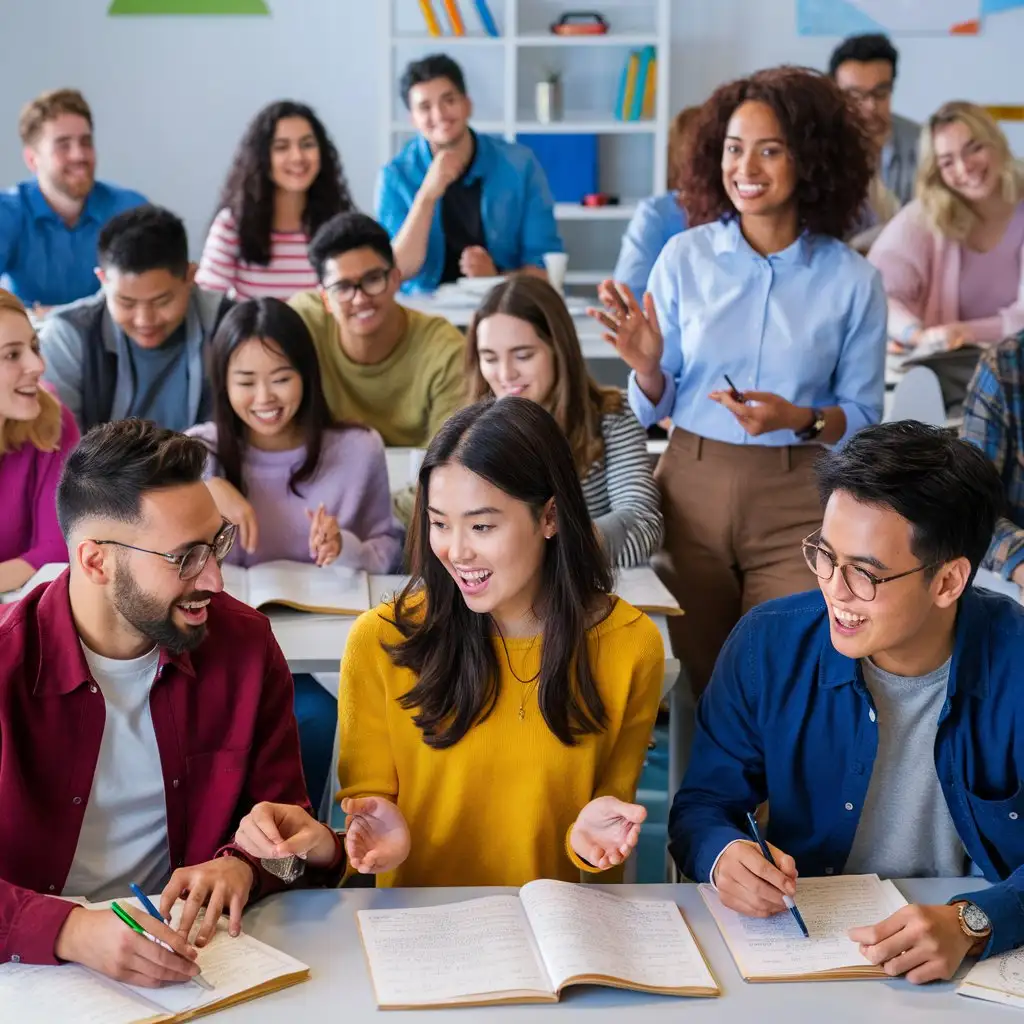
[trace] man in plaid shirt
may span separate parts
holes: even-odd
[[[964,405],[964,418],[960,436],[984,450],[1002,477],[1007,505],[1007,516],[998,519],[992,543],[982,564],[1005,579],[1024,586],[1024,351],[1024,331],[1003,341],[984,354],[970,384]]]

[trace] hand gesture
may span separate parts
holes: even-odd
[[[932,352],[952,351],[960,348],[971,339],[967,331],[960,323],[952,323],[923,329],[917,337],[915,349],[917,353],[923,355]]]
[[[467,277],[490,277],[495,276],[499,273],[492,258],[485,248],[481,246],[471,246],[464,249],[460,257],[459,267],[462,274]]]
[[[589,307],[586,313],[607,329],[603,336],[606,341],[613,345],[625,362],[641,377],[660,375],[660,363],[664,346],[653,298],[650,293],[644,293],[642,310],[629,286],[607,279],[598,286],[598,295],[604,309]]]
[[[777,395],[768,392],[746,391],[742,394],[743,401],[739,402],[727,391],[713,391],[708,397],[730,411],[748,434],[753,436],[784,429],[796,431],[810,425],[810,410],[799,407]]]
[[[54,949],[57,959],[78,963],[119,982],[153,989],[167,983],[185,983],[200,972],[195,962],[198,953],[183,936],[151,917],[135,914],[130,906],[125,906],[125,911],[136,919],[148,933],[171,947],[175,952],[170,952],[129,928],[111,910],[95,911],[79,907],[72,910],[58,934]]]
[[[448,188],[463,172],[465,168],[464,158],[451,149],[440,149],[434,156],[420,189],[430,198],[436,201],[442,197]]]
[[[336,517],[326,513],[325,506],[321,502],[315,513],[309,509],[305,510],[310,523],[309,548],[311,557],[320,568],[336,560],[342,550],[342,534]]]
[[[570,836],[571,846],[579,857],[601,871],[624,862],[637,844],[642,824],[646,817],[646,809],[640,805],[626,803],[612,796],[605,796],[594,799],[581,810],[573,826]]]
[[[258,542],[258,523],[253,506],[233,485],[223,478],[213,478],[207,481],[207,486],[222,517],[238,526],[238,541],[247,553],[255,552]]]
[[[764,918],[786,910],[783,895],[795,897],[798,872],[793,858],[772,845],[767,843],[777,866],[772,865],[762,854],[757,844],[746,841],[737,841],[728,846],[717,862],[713,879],[722,902],[728,908],[750,917]]]
[[[342,809],[346,814],[346,851],[350,865],[362,874],[391,871],[401,865],[409,855],[411,842],[408,826],[399,808],[389,801],[378,797],[342,800]]]
[[[892,976],[907,975],[907,980],[914,984],[951,979],[975,942],[962,931],[959,922],[959,909],[956,905],[933,906],[911,905],[902,908],[877,925],[852,929],[848,934],[851,940],[860,944],[860,952],[873,964],[882,966],[886,974]]]
[[[204,946],[213,936],[222,913],[226,908],[229,913],[229,934],[234,937],[240,934],[242,912],[248,900],[254,881],[253,868],[242,859],[232,856],[224,856],[194,866],[176,869],[160,896],[159,910],[165,920],[169,920],[173,906],[179,898],[184,898],[185,902],[177,931],[186,940],[202,908],[206,908],[204,920],[195,940],[195,946]]]
[[[329,867],[338,852],[332,831],[298,805],[260,802],[241,821],[235,836],[235,843],[252,857],[262,859],[279,859],[295,855],[313,867]]]

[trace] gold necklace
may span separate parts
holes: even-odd
[[[524,722],[526,715],[526,698],[531,695],[534,688],[538,685],[540,674],[540,668],[531,679],[524,679],[517,674],[512,666],[507,644],[500,627],[496,621],[492,619],[500,637],[510,673],[522,684],[520,707],[518,713],[519,720]],[[533,643],[529,649],[533,650]]]

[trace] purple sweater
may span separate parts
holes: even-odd
[[[308,543],[310,524],[305,511],[323,503],[328,514],[336,516],[342,532],[342,552],[336,564],[379,574],[392,572],[399,564],[404,532],[392,513],[384,446],[380,436],[371,429],[348,427],[325,432],[317,476],[300,486],[301,498],[288,489],[289,477],[305,458],[305,447],[276,453],[247,447],[242,461],[247,500],[252,504],[258,523],[258,544],[254,553],[247,553],[237,542],[227,558],[228,563],[248,567],[275,560],[311,562]],[[206,469],[206,479],[224,474],[216,455],[217,429],[213,423],[203,423],[186,431],[204,441],[211,452]]]
[[[52,562],[66,562],[68,558],[67,548],[59,528],[56,513],[55,494],[62,466],[68,454],[79,440],[79,431],[73,416],[66,407],[62,407],[60,443],[57,452],[43,452],[30,443],[0,456],[0,493],[3,497],[3,515],[0,519],[0,562],[21,558],[35,569]]]

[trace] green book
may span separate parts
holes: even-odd
[[[149,15],[266,15],[270,13],[266,0],[112,0],[107,13],[112,16]]]

